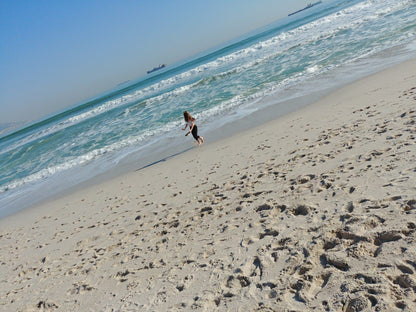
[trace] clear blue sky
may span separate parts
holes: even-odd
[[[0,123],[19,121],[31,121],[60,110],[110,89],[122,82],[144,76],[146,71],[161,63],[171,64],[268,24],[307,4],[309,0],[142,0],[61,0],[57,1],[41,0],[0,0]]]

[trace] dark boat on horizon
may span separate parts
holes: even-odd
[[[312,8],[312,7],[322,3],[322,1],[317,1],[319,2],[311,3],[310,3],[305,7],[304,8],[297,11],[293,12],[289,14],[288,15],[288,16],[292,16],[293,15],[301,12],[310,8]]]
[[[153,72],[161,69],[166,67],[168,65],[164,64],[159,65],[158,67],[154,67],[154,68],[148,71],[147,70],[147,74],[149,74]]]

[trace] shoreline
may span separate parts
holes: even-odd
[[[114,164],[101,160],[88,164],[84,167],[73,168],[36,185],[30,186],[16,193],[9,194],[0,201],[3,206],[0,212],[0,219],[19,212],[36,207],[68,195],[90,186],[119,177],[139,168],[145,167],[160,160],[166,159],[195,147],[191,142],[183,140],[181,130],[177,135],[169,138],[159,145],[153,143],[150,147],[134,152],[128,152],[117,160],[113,159]],[[321,77],[316,81],[307,81],[298,86],[297,95],[292,98],[290,88],[279,95],[271,94],[265,96],[257,102],[248,105],[260,108],[239,118],[228,122],[220,121],[220,128],[214,128],[212,123],[205,126],[204,133],[209,143],[228,138],[240,132],[249,130],[268,121],[274,120],[310,105],[329,95],[333,92],[355,82],[408,60],[409,55],[399,53],[396,57],[386,59],[382,62],[382,56],[366,60],[373,65],[364,72],[360,62],[347,68],[340,68]],[[249,112],[253,108],[241,107],[243,111],[248,108]]]
[[[77,191],[41,205],[21,211],[0,220],[0,251],[4,257],[0,270],[1,304],[12,310],[34,309],[38,305],[64,311],[94,309],[192,310],[197,309],[220,310],[257,309],[261,301],[263,308],[301,311],[310,309],[353,310],[355,306],[392,310],[415,309],[416,275],[415,221],[416,205],[415,187],[416,137],[414,104],[416,100],[416,59],[412,59],[340,88],[316,102],[273,120],[145,167]]]

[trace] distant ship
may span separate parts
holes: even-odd
[[[293,15],[301,12],[310,8],[312,8],[312,7],[322,3],[322,1],[317,1],[319,2],[311,3],[310,3],[305,7],[304,8],[297,11],[293,12],[289,14],[288,15],[288,16],[292,16]]]
[[[153,72],[161,69],[166,67],[168,65],[164,64],[160,64],[158,67],[154,67],[154,68],[148,71],[147,70],[147,74],[149,74]]]

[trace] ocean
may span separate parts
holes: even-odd
[[[101,95],[0,137],[0,217],[28,207],[63,193],[81,184],[98,180],[127,171],[138,170],[196,146],[195,141],[180,130],[184,126],[183,111],[188,110],[196,118],[200,133],[208,143],[230,135],[305,106],[337,88],[402,61],[416,57],[416,0],[333,0],[324,2],[300,13],[279,20],[269,25],[176,64],[170,65],[134,81],[127,82]]]

